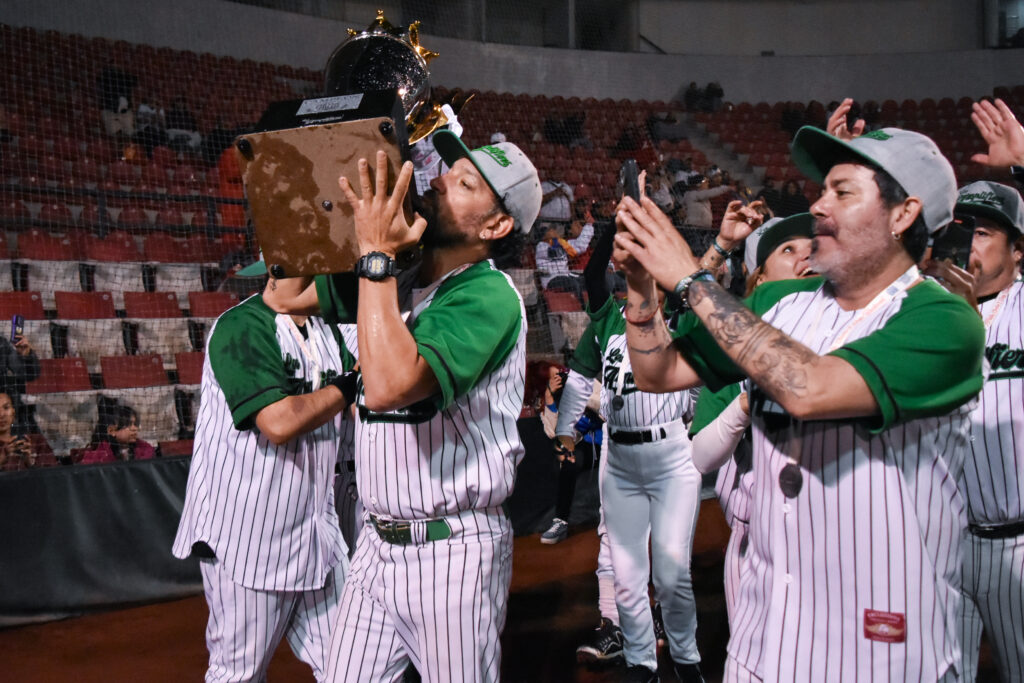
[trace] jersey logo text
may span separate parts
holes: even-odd
[[[985,355],[991,366],[991,373],[988,380],[1020,378],[1024,376],[1024,350],[1018,349],[1011,349],[1007,344],[999,343],[986,348]]]

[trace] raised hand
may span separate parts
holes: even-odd
[[[699,269],[698,261],[683,238],[665,214],[649,198],[643,197],[640,204],[625,196],[620,203],[616,221],[625,229],[615,235],[615,252],[623,252],[633,259],[665,289],[671,291],[681,279]]]
[[[995,102],[983,101],[975,102],[972,106],[972,119],[988,146],[988,152],[973,154],[971,160],[977,163],[994,167],[1007,167],[1015,165],[1024,165],[1024,129],[1004,101],[997,98]]]
[[[393,193],[388,196],[388,158],[384,151],[378,150],[376,158],[375,182],[371,183],[368,160],[360,158],[358,166],[361,196],[356,194],[347,178],[339,177],[339,185],[354,213],[356,235],[362,255],[374,251],[380,251],[391,256],[417,243],[426,227],[426,220],[417,214],[412,225],[408,224],[404,215],[403,204],[413,172],[412,162],[404,163],[398,176]]]
[[[747,238],[762,222],[764,217],[761,211],[764,206],[764,200],[758,200],[748,205],[739,200],[733,200],[727,205],[720,228],[719,241],[723,248],[729,250],[734,248]]]
[[[850,98],[845,98],[840,104],[827,122],[827,132],[840,139],[848,141],[863,134],[866,122],[862,119],[857,119],[852,129],[849,129],[847,125],[847,115],[852,107],[854,101]]]

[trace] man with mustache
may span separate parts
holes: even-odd
[[[665,216],[652,203],[624,200],[617,217],[623,230],[616,238],[616,258],[628,274],[627,336],[637,385],[648,391],[670,391],[706,383],[714,390],[745,376],[750,378],[754,481],[750,506],[749,566],[757,589],[740,590],[735,607],[755,627],[732,632],[726,669],[727,681],[913,680],[956,681],[961,663],[956,621],[960,605],[960,539],[965,525],[964,506],[956,484],[968,446],[971,402],[982,386],[983,327],[977,313],[962,299],[921,278],[916,268],[931,233],[950,222],[957,189],[952,169],[928,137],[891,127],[847,141],[807,126],[794,139],[793,156],[798,168],[825,188],[810,210],[816,219],[810,266],[823,277],[762,284],[745,307],[704,273]],[[670,333],[656,302],[657,285],[676,292],[692,309]]]

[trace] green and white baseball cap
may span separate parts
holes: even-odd
[[[1019,192],[1015,189],[1003,184],[987,181],[977,181],[960,188],[955,211],[978,217],[988,218],[998,223],[1010,231],[1015,238],[1019,236],[1024,228],[1024,206]]]
[[[530,230],[539,213],[543,196],[537,171],[533,164],[515,144],[507,142],[488,145],[471,151],[455,134],[447,130],[440,130],[433,135],[432,142],[444,162],[450,167],[461,158],[468,158],[481,174],[499,200],[504,211],[515,219],[515,228],[523,233]]]
[[[953,208],[957,197],[955,176],[952,167],[932,140],[923,134],[896,128],[885,128],[867,133],[846,142],[816,127],[804,126],[797,133],[792,144],[792,158],[799,169],[810,178],[820,183],[834,165],[852,157],[886,171],[908,195],[919,198],[922,203],[922,215],[929,233],[933,233],[948,224],[953,219]]]
[[[255,277],[269,274],[263,256],[262,251],[260,251],[260,259],[242,268],[235,272],[235,275],[239,277]]]
[[[748,274],[753,272],[756,268],[762,266],[777,247],[788,240],[798,237],[813,238],[814,218],[811,213],[801,213],[783,218],[773,218],[767,221],[749,235],[745,240],[744,261]]]

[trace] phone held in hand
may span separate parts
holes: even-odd
[[[11,323],[11,328],[10,341],[13,345],[24,333],[24,320],[23,316],[19,314],[15,314],[12,318]]]
[[[635,159],[627,159],[623,163],[620,169],[619,180],[623,196],[630,196],[635,202],[640,202],[639,179],[639,172],[637,163]]]
[[[969,261],[971,249],[975,228],[975,220],[973,216],[962,214],[955,214],[953,221],[939,231],[933,239],[931,257],[934,261],[947,260],[959,268],[966,269]]]

